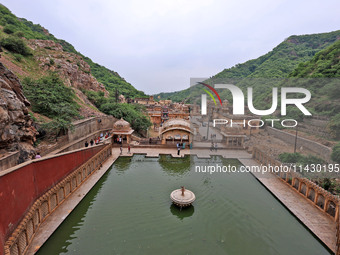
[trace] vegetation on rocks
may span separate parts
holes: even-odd
[[[82,92],[88,96],[91,102],[100,109],[101,105],[106,104],[105,113],[112,114],[117,117],[122,117],[128,121],[133,121],[132,126],[137,130],[144,130],[150,123],[147,117],[143,116],[142,110],[135,107],[122,105],[107,108],[109,104],[115,104],[114,97],[116,93],[123,94],[125,98],[144,97],[144,92],[137,90],[116,72],[94,62],[89,58],[76,51],[74,47],[66,41],[58,39],[42,26],[31,22],[23,18],[18,18],[4,6],[0,4],[0,43],[5,52],[3,54],[6,59],[12,61],[17,67],[17,73],[23,81],[25,95],[32,102],[31,111],[48,117],[51,121],[47,123],[40,123],[40,126],[56,136],[71,127],[71,121],[80,118],[79,112],[92,116],[102,115],[87,99]]]
[[[63,81],[54,72],[48,75],[38,79],[34,79],[27,77],[23,79],[22,83],[24,88],[24,92],[26,96],[31,103],[32,111],[42,114],[52,119],[51,121],[42,125],[50,134],[57,136],[61,133],[72,127],[71,122],[74,118],[79,116],[78,111],[79,106],[77,104],[74,100],[75,96],[72,89],[64,85]]]

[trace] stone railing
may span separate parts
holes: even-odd
[[[31,242],[41,223],[62,203],[93,173],[100,168],[102,164],[112,153],[111,144],[108,144],[94,156],[75,170],[52,188],[36,200],[12,234],[5,243],[4,249],[5,255],[14,255],[18,254],[20,255],[25,254],[26,250]]]
[[[277,171],[279,172],[271,172],[277,176],[286,183],[297,192],[311,202],[318,208],[328,215],[333,218],[333,220],[338,222],[339,216],[339,207],[340,203],[339,198],[325,190],[313,182],[297,173],[293,172]],[[279,166],[283,165],[280,161],[273,159],[265,153],[254,146],[253,151],[253,158],[260,162],[260,163],[264,165]]]

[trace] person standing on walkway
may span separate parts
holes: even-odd
[[[130,144],[128,144],[128,154],[130,154],[130,148],[131,150]]]
[[[177,155],[180,155],[180,146],[178,146],[177,151]]]
[[[122,154],[123,150],[121,145],[120,148],[120,154]]]
[[[94,142],[92,138],[90,141],[90,145],[93,146]]]
[[[85,143],[85,147],[89,147],[87,146],[89,145],[87,141]]]

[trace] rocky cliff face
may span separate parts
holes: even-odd
[[[75,54],[63,51],[63,47],[59,44],[53,41],[49,40],[35,40],[31,39],[33,40],[29,40],[29,45],[35,52],[35,57],[38,62],[40,67],[45,70],[57,71],[64,79],[67,85],[79,89],[89,90],[96,91],[101,91],[108,96],[108,93],[103,85],[96,80],[90,73],[90,66],[84,61],[82,57]]]
[[[33,146],[37,132],[33,125],[33,122],[28,113],[28,109],[27,108],[30,104],[23,94],[22,87],[18,78],[2,64],[0,58],[0,149],[2,152],[20,150],[19,163],[23,162],[31,158],[35,153]]]
[[[92,91],[100,91],[104,93],[104,95],[108,96],[109,92],[105,89],[104,85],[97,81],[90,73],[91,70],[89,65],[84,61],[82,57],[73,53],[65,52],[60,44],[50,40],[40,40],[32,39],[27,42],[29,46],[34,52],[34,56],[40,68],[44,71],[54,71],[59,73],[66,85],[73,87],[76,94],[81,101],[83,105],[81,105],[80,114],[85,117],[104,115],[98,111],[92,109],[96,109],[82,92],[83,90]]]

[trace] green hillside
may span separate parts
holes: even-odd
[[[23,18],[18,18],[4,6],[0,4],[0,46],[2,57],[0,61],[4,63],[20,78],[24,89],[24,94],[31,103],[30,113],[43,130],[56,137],[72,126],[71,122],[80,118],[87,117],[100,116],[104,113],[129,120],[133,118],[132,125],[136,131],[142,131],[151,125],[148,118],[143,115],[144,108],[131,107],[126,104],[116,105],[116,94],[123,94],[126,98],[145,97],[145,93],[136,89],[116,72],[94,62],[89,58],[76,51],[71,44],[52,35],[43,27]]]
[[[335,77],[340,78],[340,39],[326,49],[319,52],[313,57],[313,59],[307,62],[301,63],[299,65],[290,75],[292,77],[326,77],[330,78]]]
[[[296,36],[297,35],[291,36],[281,43],[271,51],[264,55],[256,59],[250,60],[242,64],[238,64],[215,75],[212,79],[207,81],[207,82],[212,84],[218,81],[238,78],[236,79],[253,78],[283,78],[287,77],[298,67],[300,63],[309,61],[313,58],[315,54],[333,44],[340,36],[340,30],[334,32],[317,34]],[[182,101],[188,98],[194,99],[201,94],[201,89],[195,88],[189,88],[181,91],[169,93],[160,93],[155,95],[155,98],[164,99],[171,99],[174,101]],[[264,91],[268,87],[262,84],[257,87],[255,94],[262,95]],[[224,96],[228,99],[230,99],[230,95],[226,94],[222,92],[221,97]],[[242,84],[238,84],[241,88],[242,88]]]
[[[307,105],[314,114],[332,117],[336,115],[340,112],[340,66],[340,39],[325,49],[319,52],[309,61],[300,63],[296,69],[289,74],[287,78],[277,83],[277,87],[302,87],[307,89],[311,92],[312,96],[311,100]],[[259,96],[264,102],[269,101],[271,102],[271,92],[269,90]]]
[[[303,79],[304,82],[299,83],[299,87],[304,87],[310,90],[313,96],[309,106],[315,113],[331,117],[328,128],[334,138],[340,139],[340,78],[340,40],[339,40],[324,50],[321,51],[314,56],[312,60],[300,64],[289,76],[299,78],[306,77],[311,79]]]
[[[69,43],[63,40],[57,38],[53,35],[48,32],[45,28],[38,24],[34,24],[30,21],[23,18],[18,18],[9,10],[4,6],[0,3],[0,24],[3,28],[3,31],[5,35],[11,38],[20,38],[33,39],[50,40],[54,41],[62,45],[65,52],[69,52],[74,53],[80,56],[90,65],[91,69],[91,74],[100,82],[101,82],[110,93],[110,94],[114,95],[115,90],[118,89],[119,93],[127,97],[138,97],[145,96],[144,92],[138,90],[134,88],[131,84],[126,81],[116,72],[110,70],[105,67],[93,62],[90,58],[84,56],[80,53],[76,51],[74,47]]]

